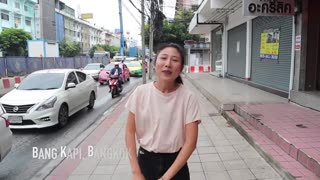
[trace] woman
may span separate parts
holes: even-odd
[[[187,161],[190,156],[196,147],[198,132],[198,125],[200,121],[200,114],[199,105],[197,99],[183,84],[180,74],[183,70],[184,60],[183,50],[176,44],[164,44],[157,52],[155,60],[155,69],[159,80],[138,87],[129,98],[126,107],[129,111],[128,120],[126,130],[126,143],[129,153],[130,162],[133,175],[133,179],[138,180],[142,179],[151,180],[155,180],[159,179],[166,180],[172,179],[179,180],[186,180],[190,179]],[[137,158],[136,151],[136,141],[135,136],[137,136],[137,141],[140,147]]]

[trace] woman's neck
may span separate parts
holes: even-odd
[[[155,87],[163,93],[169,93],[174,91],[180,86],[177,83],[173,82],[166,82],[159,80],[157,81],[155,81]]]

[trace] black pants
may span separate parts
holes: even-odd
[[[138,156],[138,160],[140,168],[146,180],[157,180],[164,175],[164,174],[171,166],[175,160],[178,155],[179,152],[173,153],[159,153],[149,152],[141,147],[139,149]],[[190,180],[190,176],[188,167],[187,162],[178,172],[172,179],[173,180]]]

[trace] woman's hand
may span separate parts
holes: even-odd
[[[133,176],[133,180],[145,180],[145,179],[142,173],[134,173]]]

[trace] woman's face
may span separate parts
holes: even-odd
[[[182,67],[182,60],[180,54],[177,49],[171,47],[167,47],[160,51],[157,57],[156,64],[156,72],[157,74],[159,79],[167,81],[175,81],[176,78],[180,75]]]

